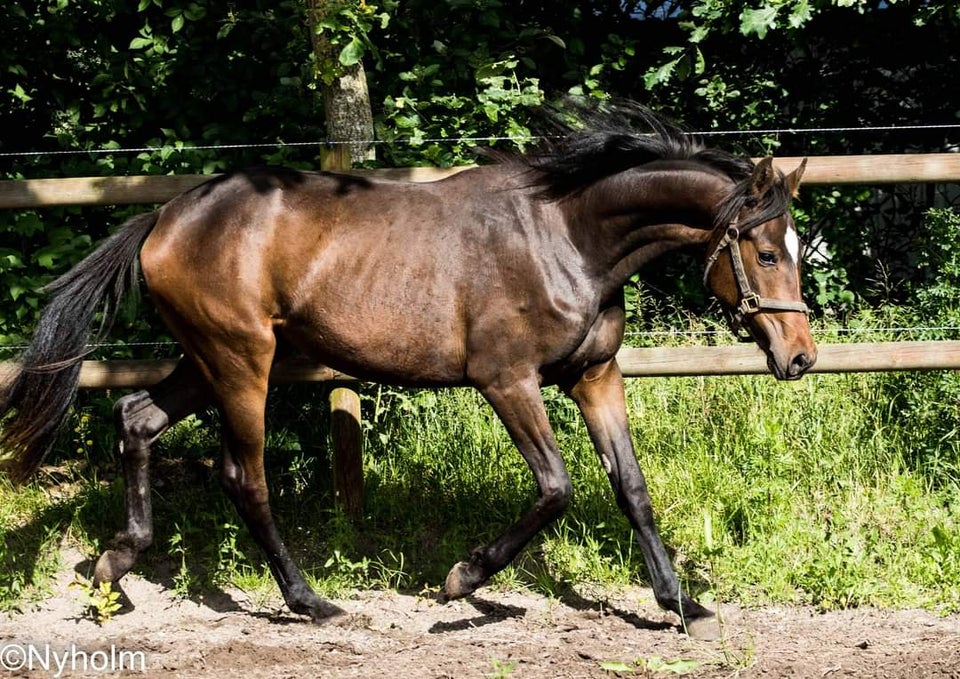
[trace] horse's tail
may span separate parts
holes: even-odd
[[[42,312],[32,340],[17,362],[16,368],[8,382],[0,385],[0,418],[9,414],[0,432],[0,449],[4,458],[0,464],[15,482],[22,482],[35,472],[55,442],[59,431],[67,416],[77,391],[82,360],[98,310],[103,309],[97,338],[105,336],[110,329],[123,296],[136,282],[139,249],[158,220],[159,213],[154,212],[133,217],[79,264],[44,289],[51,296]]]

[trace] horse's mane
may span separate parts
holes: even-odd
[[[620,101],[587,104],[568,100],[558,106],[544,109],[541,125],[544,133],[541,143],[534,149],[523,155],[489,154],[501,162],[521,164],[527,168],[531,187],[539,189],[540,197],[556,200],[577,194],[601,179],[653,161],[688,161],[725,175],[735,183],[735,188],[718,209],[717,224],[729,224],[742,208],[756,203],[750,192],[750,180],[755,165],[750,159],[705,146],[699,138],[684,131],[680,126],[634,102]],[[748,228],[786,212],[791,197],[779,180],[764,201],[759,214],[741,227]]]

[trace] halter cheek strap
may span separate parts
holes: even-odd
[[[730,314],[730,320],[733,330],[738,334],[743,325],[743,317],[762,311],[787,311],[808,314],[809,310],[806,303],[762,297],[751,289],[744,267],[739,245],[740,232],[735,221],[728,228],[707,261],[703,278],[706,287],[711,269],[724,249],[729,249],[734,274],[740,296],[740,303]]]

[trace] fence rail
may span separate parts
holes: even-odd
[[[661,377],[765,374],[769,372],[764,355],[756,346],[752,345],[622,348],[617,357],[625,377]],[[872,372],[911,370],[915,371],[960,369],[960,341],[910,341],[838,344],[822,344],[818,346],[818,360],[810,372],[819,373]],[[148,388],[170,374],[177,363],[177,359],[157,360],[122,360],[84,361],[80,375],[80,388],[88,389]],[[278,362],[271,375],[271,382],[278,384],[298,382],[355,381],[354,377],[320,364],[301,359]],[[15,363],[0,361],[0,384],[6,382],[15,371]]]
[[[185,191],[211,179],[216,175],[191,175],[172,175],[11,180],[0,181],[0,208],[23,209],[64,205],[105,205],[162,203]],[[943,183],[960,181],[960,153],[910,154],[823,156],[810,156],[803,180],[806,185],[916,183]],[[359,175],[421,182],[437,180],[461,171],[467,167],[443,168],[420,167],[416,168],[396,168],[350,171]],[[776,166],[785,171],[793,170],[803,158],[797,157],[776,158]]]
[[[107,177],[0,181],[0,209],[26,209],[60,205],[160,204],[214,176],[210,175],[170,175],[164,176]],[[809,157],[804,181],[806,185],[833,184],[945,183],[960,182],[960,154],[939,154]],[[754,346],[624,348],[617,356],[626,377],[755,374],[768,372],[764,355]],[[960,341],[894,342],[820,345],[814,372],[832,373],[867,371],[960,369]],[[331,397],[331,408],[336,435],[333,442],[334,478],[338,501],[352,514],[360,510],[362,497],[362,467],[360,453],[359,400],[351,390],[339,388]],[[155,383],[171,372],[177,360],[129,361],[84,361],[80,376],[81,388],[143,388]],[[320,365],[301,361],[277,364],[270,378],[275,382],[314,381],[349,381],[354,378]],[[355,174],[415,181],[434,181],[466,168],[403,168],[359,171]],[[775,161],[780,170],[790,171],[798,165],[801,158],[780,158]],[[0,390],[15,368],[15,364],[0,362]],[[343,167],[328,158],[323,167]]]

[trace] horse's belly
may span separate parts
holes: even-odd
[[[415,385],[449,385],[463,383],[465,375],[464,352],[449,328],[437,328],[416,319],[404,319],[402,323],[392,319],[381,319],[368,322],[362,317],[353,317],[344,324],[325,322],[312,324],[284,323],[280,333],[303,354],[325,365],[358,378],[381,382]]]

